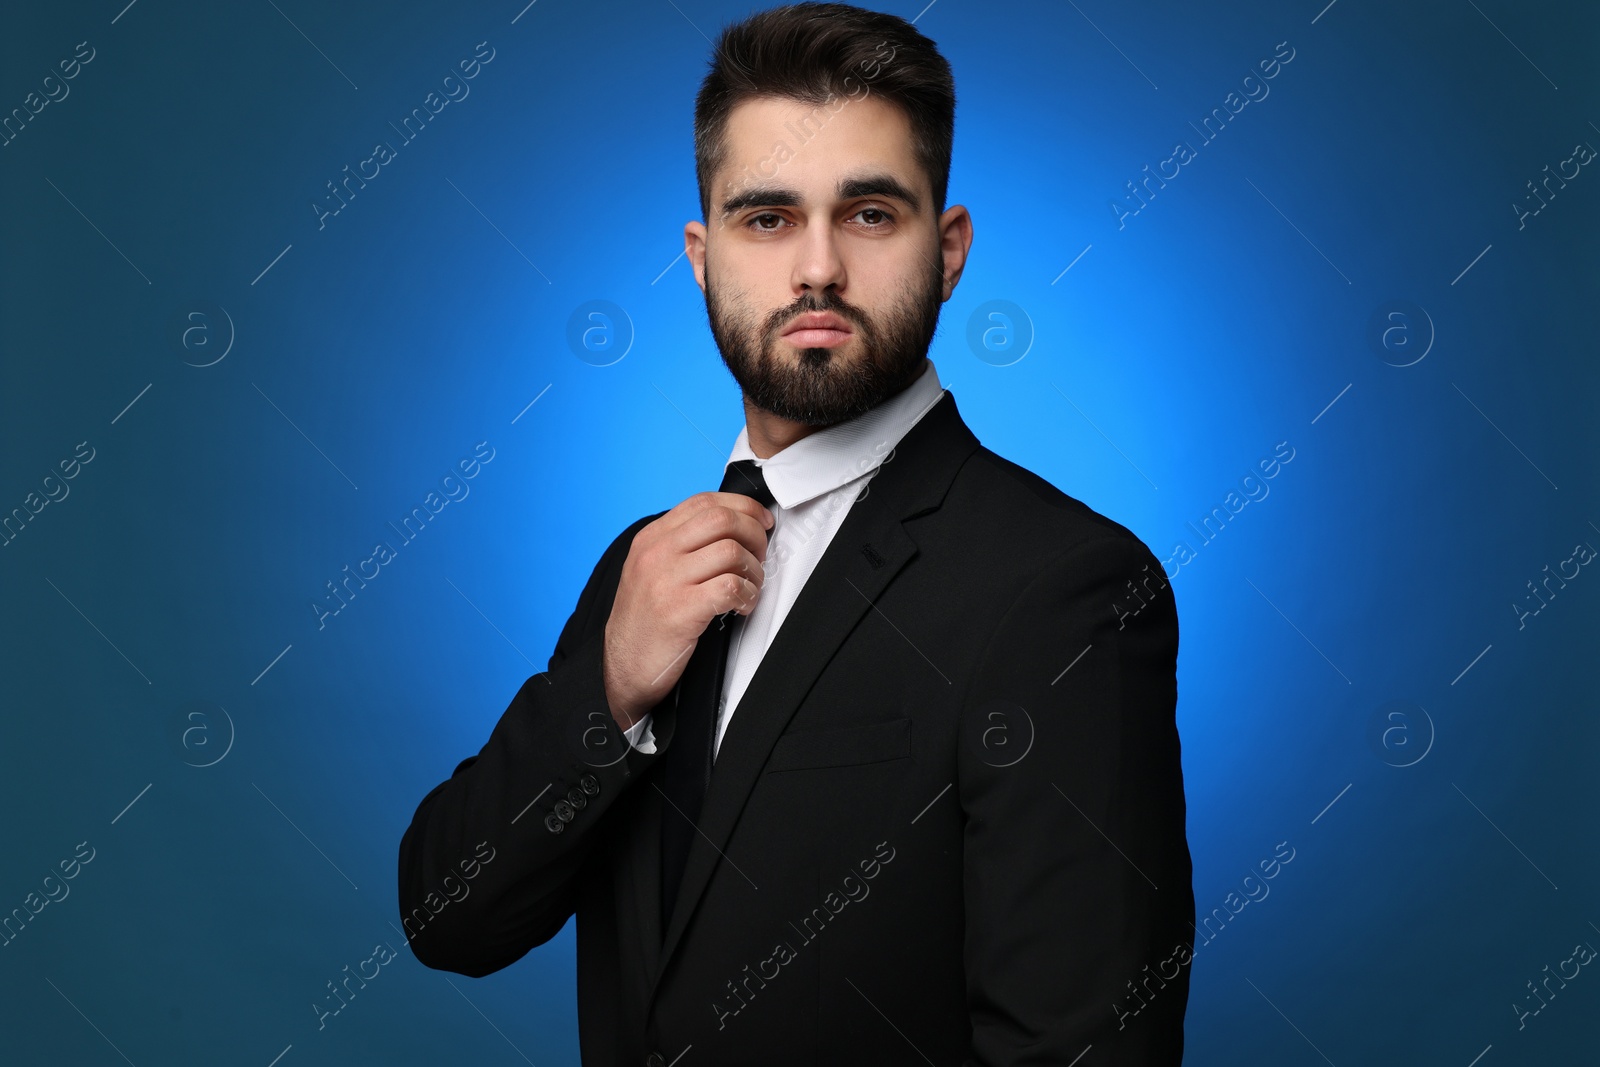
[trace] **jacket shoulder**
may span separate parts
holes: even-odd
[[[1075,498],[1035,472],[980,445],[964,465],[952,487],[950,502],[963,509],[975,509],[1009,525],[1017,537],[1038,543],[1040,548],[1058,552],[1083,543],[1107,542],[1139,556],[1154,556],[1141,539],[1125,526]]]

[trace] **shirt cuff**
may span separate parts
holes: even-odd
[[[651,728],[652,712],[647,712],[639,721],[623,733],[630,746],[644,754],[654,754],[656,750],[655,740]]]

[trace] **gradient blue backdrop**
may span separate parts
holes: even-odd
[[[428,5],[102,1],[12,9],[0,40],[0,114],[23,108],[0,150],[0,510],[43,505],[0,546],[5,612],[0,915],[22,908],[76,852],[93,857],[0,950],[0,1061],[61,1064],[577,1063],[572,928],[507,970],[478,981],[423,968],[407,953],[395,906],[396,845],[421,796],[480,746],[524,679],[541,668],[600,551],[626,523],[714,485],[743,418],[682,249],[682,224],[698,214],[691,148],[693,98],[716,30],[751,7],[707,1]],[[890,5],[936,41],[955,67],[959,102],[950,200],[971,209],[977,239],[930,355],[981,441],[1132,528],[1164,560],[1181,540],[1194,552],[1174,578],[1182,625],[1179,709],[1199,912],[1231,916],[1194,962],[1188,1063],[1574,1063],[1594,1055],[1600,979],[1583,972],[1535,1015],[1529,987],[1600,935],[1595,822],[1597,575],[1528,590],[1600,536],[1595,421],[1600,178],[1586,165],[1535,216],[1529,186],[1599,139],[1593,5],[1477,2],[967,3]],[[494,457],[415,542],[321,627],[312,605],[481,441]],[[338,215],[312,207],[479,45],[493,59]],[[1191,129],[1283,43],[1294,57],[1210,144]],[[1294,454],[1208,544],[1192,529],[1284,441]],[[313,1004],[384,941],[399,955],[321,1030]],[[1197,155],[1134,216],[1110,206],[1181,140]],[[1242,878],[1284,841],[1295,851],[1261,898],[1236,913]],[[572,314],[596,299],[619,308],[594,350],[569,343]],[[974,316],[1028,351],[1020,360],[967,339]],[[75,78],[44,82],[85,41]]]

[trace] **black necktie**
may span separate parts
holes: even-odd
[[[661,789],[670,803],[662,812],[662,929],[664,934],[674,910],[690,844],[696,834],[702,801],[709,784],[713,758],[715,730],[732,627],[738,612],[730,611],[713,618],[699,639],[677,685],[675,736],[662,758]],[[769,508],[775,502],[759,466],[752,460],[738,460],[728,466],[719,491],[746,494]]]

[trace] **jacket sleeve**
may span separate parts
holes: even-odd
[[[964,833],[965,958],[972,1047],[967,1067],[1055,1064],[1166,1066],[1181,1063],[1194,911],[1179,744],[1175,719],[1178,630],[1175,600],[1160,564],[1136,538],[1121,530],[1072,545],[1043,567],[1012,605],[989,642],[963,701],[958,783],[966,822]]]
[[[558,639],[546,671],[526,679],[477,755],[461,761],[450,777],[423,797],[399,845],[398,898],[404,930],[417,959],[429,967],[480,977],[507,966],[558,933],[575,909],[580,870],[604,831],[607,809],[657,756],[632,749],[612,717],[604,689],[601,660],[605,627],[633,536],[661,513],[634,522],[603,552]]]

